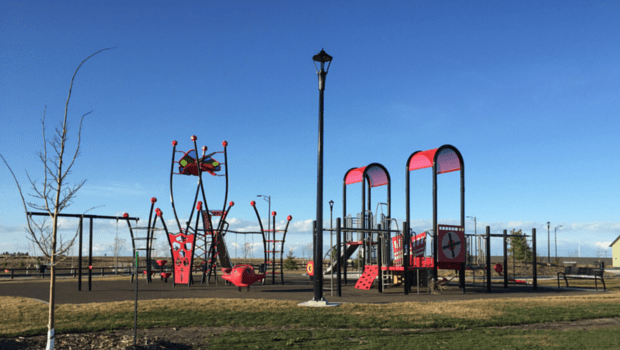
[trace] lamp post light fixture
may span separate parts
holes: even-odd
[[[323,272],[322,265],[323,251],[322,247],[323,243],[323,135],[324,125],[323,121],[324,105],[324,94],[326,77],[333,57],[329,55],[322,49],[319,53],[313,56],[313,60],[318,78],[319,100],[318,147],[317,176],[317,191],[316,214],[316,235],[314,251],[314,302],[324,301],[323,296]]]
[[[266,218],[267,218],[268,228],[268,232],[270,232],[270,222],[271,222],[269,214],[271,213],[271,196],[263,195],[257,195],[257,197],[262,198],[266,201],[268,202],[268,214]]]
[[[556,226],[554,230],[555,244],[555,258],[557,264],[557,233],[557,229],[563,227],[563,225],[558,225],[560,226]]]
[[[328,202],[330,206],[330,229],[333,229],[333,208],[334,202],[335,201],[331,200]]]

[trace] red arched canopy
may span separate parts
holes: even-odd
[[[461,168],[461,163],[457,154],[453,148],[443,148],[437,156],[437,173],[440,174],[460,170]],[[428,150],[415,153],[411,158],[408,167],[409,171],[432,167],[436,153],[439,148]]]
[[[370,187],[377,187],[389,184],[389,176],[384,168],[378,164],[371,164],[371,165],[363,167],[352,169],[347,173],[345,180],[345,185],[361,182],[364,172],[370,182]]]

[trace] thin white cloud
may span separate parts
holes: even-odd
[[[610,248],[610,246],[612,242],[610,241],[605,241],[601,242],[595,242],[595,244],[597,247],[606,248],[604,249]]]
[[[94,184],[87,182],[80,190],[80,194],[91,195],[101,197],[101,196],[108,197],[117,197],[120,195],[125,196],[129,195],[138,196],[148,196],[152,191],[152,187],[146,186],[141,183],[112,183]]]

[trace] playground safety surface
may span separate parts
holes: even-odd
[[[418,295],[416,286],[412,286],[410,295],[405,295],[402,285],[384,289],[384,293],[379,293],[375,283],[370,291],[354,289],[355,280],[350,279],[347,285],[342,284],[342,297],[337,296],[335,280],[333,295],[330,289],[330,279],[325,279],[323,297],[330,302],[371,303],[387,303],[412,301],[423,302],[432,302],[454,300],[465,300],[514,297],[519,298],[558,295],[566,296],[597,292],[593,289],[563,288],[539,286],[536,292],[531,285],[511,285],[505,290],[502,284],[493,284],[492,293],[486,292],[486,286],[479,282],[474,287],[470,281],[466,285],[466,293],[462,294],[456,283],[450,283],[444,286],[439,293],[429,294],[427,289],[421,287]],[[197,282],[191,286],[181,285],[174,286],[170,279],[167,284],[154,276],[152,283],[147,284],[145,278],[140,278],[138,285],[138,300],[197,298],[256,299],[289,300],[302,302],[312,300],[314,295],[312,282],[308,277],[298,274],[284,274],[284,285],[281,284],[279,275],[274,285],[270,277],[263,286],[256,282],[248,291],[245,287],[240,291],[234,286],[225,284],[221,277],[216,284],[213,278],[209,284],[200,284],[200,275],[193,275]],[[78,291],[77,278],[58,278],[56,286],[56,304],[75,304],[135,300],[135,283],[131,283],[129,277],[115,279],[103,278],[93,278],[91,291],[88,291],[88,279],[82,279],[82,290]],[[0,279],[0,296],[17,296],[35,299],[45,302],[49,301],[49,279],[30,279]]]

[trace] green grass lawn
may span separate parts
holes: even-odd
[[[297,302],[284,301],[236,299],[180,299],[139,303],[139,328],[175,326],[242,327],[269,327],[264,329],[225,332],[205,337],[205,343],[214,348],[326,348],[389,348],[400,347],[422,349],[454,349],[458,348],[507,349],[559,348],[566,349],[620,349],[620,336],[617,328],[607,328],[569,331],[502,329],[490,327],[615,317],[620,317],[620,293],[612,292],[577,296],[558,296],[531,298],[513,298],[423,303],[411,302],[376,305],[347,303],[334,308],[313,308],[297,306]],[[120,329],[131,329],[133,325],[133,301],[57,306],[56,333],[62,333]],[[46,333],[47,305],[30,299],[11,297],[0,297],[0,311],[4,318],[0,325],[0,337],[11,337]]]
[[[216,349],[380,349],[453,349],[457,350],[470,349],[573,349],[617,349],[620,345],[620,336],[616,329],[602,329],[569,331],[537,331],[494,329],[471,329],[473,330],[444,331],[425,333],[409,332],[403,331],[399,332],[374,330],[319,330],[257,331],[244,334],[240,332],[229,332],[216,336],[210,336],[205,339],[205,343]]]

